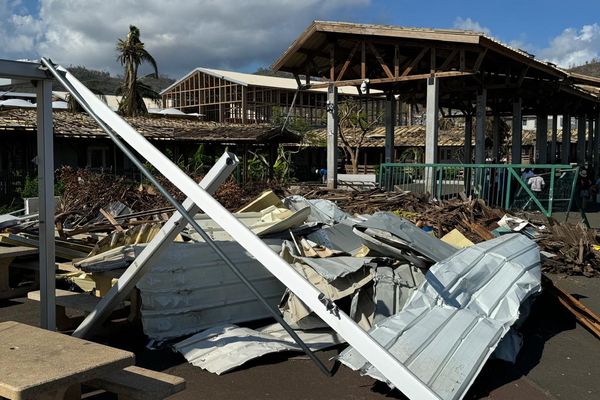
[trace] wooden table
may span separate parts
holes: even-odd
[[[68,397],[69,392],[77,394],[80,384],[89,380],[107,375],[108,373],[134,365],[134,354],[129,352],[16,322],[9,321],[0,323],[0,396],[12,399],[56,399]]]

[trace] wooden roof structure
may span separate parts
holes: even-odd
[[[203,122],[193,118],[178,116],[155,116],[150,115],[142,117],[130,117],[124,118],[128,123],[149,140],[202,142],[207,143],[245,143],[249,144],[260,143],[295,143],[301,139],[298,135],[288,130],[281,132],[280,128],[264,124],[238,124]],[[105,133],[87,113],[74,113],[67,111],[53,111],[54,137],[91,139],[108,137]],[[36,110],[15,108],[0,111],[0,133],[15,132],[36,132]]]
[[[550,63],[539,60],[529,53],[506,45],[482,33],[462,30],[428,29],[322,21],[314,21],[291,45],[271,67],[275,70],[280,70],[302,75],[322,77],[328,81],[312,83],[307,79],[305,88],[322,87],[332,83],[336,86],[360,85],[367,78],[371,88],[401,95],[402,101],[424,104],[426,79],[434,76],[440,78],[440,106],[472,113],[472,103],[478,90],[485,88],[488,93],[488,106],[502,113],[510,113],[513,99],[517,97],[523,98],[523,115],[577,113],[597,113],[598,102],[597,89],[600,85],[600,79],[568,72]]]

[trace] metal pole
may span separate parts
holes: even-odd
[[[408,368],[397,359],[337,306],[276,253],[215,199],[198,185],[146,139],[110,109],[67,71],[61,68],[61,72],[73,85],[70,89],[80,94],[93,105],[96,118],[106,122],[128,145],[135,149],[163,175],[197,204],[201,204],[204,212],[224,229],[235,240],[296,295],[326,323],[340,335],[395,386],[411,399],[437,400],[441,398]]]
[[[337,186],[337,174],[338,162],[337,158],[338,148],[338,112],[337,95],[338,91],[337,87],[330,85],[328,88],[327,103],[327,170],[327,187],[334,190]]]
[[[152,262],[158,258],[168,248],[179,233],[185,228],[184,217],[176,211],[158,233],[145,247],[119,278],[118,281],[100,301],[96,307],[81,323],[73,333],[73,336],[82,338],[87,336],[91,331],[108,317],[116,305],[124,301],[148,269],[152,266]],[[208,193],[214,193],[221,184],[228,178],[240,162],[234,154],[225,152],[199,183]],[[184,201],[183,206],[190,215],[195,215],[200,209],[189,198]]]
[[[281,324],[288,333],[307,355],[314,361],[324,374],[331,376],[330,372],[324,365],[314,354],[282,317],[262,295],[212,239],[200,226],[181,204],[172,196],[137,158],[124,143],[122,143],[119,137],[114,134],[111,128],[104,123],[94,112],[94,111],[71,85],[54,67],[51,63],[42,58],[42,63],[48,68],[64,87],[71,92],[80,104],[100,126],[131,161],[176,209],[203,239],[207,244],[224,262],[232,271],[247,287],[252,293],[263,305],[280,325]]]
[[[53,129],[52,110],[52,80],[37,80],[37,157],[39,197],[39,261],[40,283],[41,327],[50,330],[56,330],[55,291],[56,269],[55,258],[54,187]]]

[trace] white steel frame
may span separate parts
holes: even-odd
[[[51,330],[56,330],[55,303],[55,284],[56,268],[55,264],[54,193],[53,123],[52,118],[52,85],[51,76],[46,73],[39,63],[29,62],[22,62],[0,59],[0,78],[6,78],[18,80],[32,81],[36,87],[37,109],[37,151],[39,210],[39,262],[41,318],[40,327]]]
[[[81,96],[93,110],[93,116],[107,126],[132,148],[147,160],[164,176],[168,179],[211,218],[215,221],[266,268],[297,296],[325,322],[337,332],[389,380],[396,387],[411,399],[440,399],[435,393],[348,316],[337,308],[335,304],[303,277],[216,200],[203,188],[196,183],[163,154],[75,78],[63,68],[59,66],[58,73],[72,86],[73,94]]]

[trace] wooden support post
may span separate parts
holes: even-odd
[[[557,159],[557,139],[558,121],[558,117],[555,113],[552,117],[552,136],[550,146],[550,155],[549,160],[552,164],[556,163]]]
[[[394,139],[395,117],[395,99],[393,94],[390,93],[386,95],[385,120],[385,130],[386,134],[385,139],[385,162],[390,163],[394,162]]]
[[[547,164],[548,146],[548,140],[547,136],[548,124],[548,114],[540,114],[536,116],[536,155],[535,159],[536,163],[541,164]]]
[[[585,120],[584,116],[580,115],[577,118],[577,155],[576,159],[579,166],[583,166],[585,163]]]
[[[487,93],[485,89],[483,89],[477,94],[476,105],[476,138],[475,159],[475,163],[480,164],[485,163],[486,156],[485,149],[485,141],[486,137],[485,133],[486,121],[486,113]]]
[[[426,119],[425,159],[425,163],[430,164],[436,163],[438,158],[438,150],[439,110],[439,78],[435,77],[431,77],[427,79]],[[425,175],[425,190],[430,192],[433,196],[434,192],[434,185],[435,179],[432,168],[426,168]]]
[[[563,117],[562,129],[561,146],[561,164],[570,164],[571,136],[571,116],[564,114]]]
[[[515,99],[513,103],[512,128],[512,138],[511,157],[510,164],[520,164],[522,159],[522,100],[519,96],[519,98]]]
[[[500,163],[500,148],[501,144],[500,129],[500,125],[501,121],[500,117],[500,113],[496,109],[493,116],[493,163]]]
[[[338,131],[337,120],[338,116],[337,103],[337,88],[333,84],[328,87],[327,104],[327,187],[334,190],[337,186],[337,163]]]
[[[365,41],[361,41],[361,78],[362,80],[366,79],[366,46]]]
[[[470,164],[473,162],[472,157],[472,135],[473,117],[470,115],[465,115],[464,138],[465,136],[464,149],[464,155],[463,164]]]
[[[242,112],[241,120],[242,124],[246,124],[247,122],[247,113],[248,115],[247,106],[247,89],[244,85],[241,88],[241,94],[242,98],[241,105],[241,114]]]

